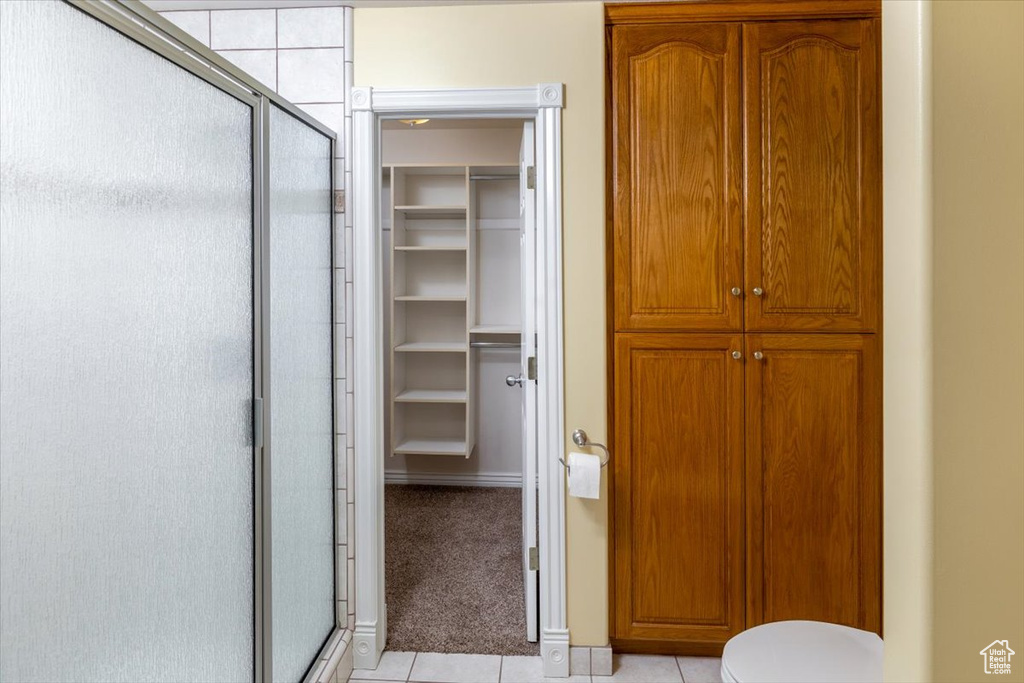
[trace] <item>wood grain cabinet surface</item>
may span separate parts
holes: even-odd
[[[615,342],[617,410],[615,452],[630,454],[626,460],[614,459],[615,531],[616,632],[619,637],[637,640],[684,640],[695,643],[720,643],[741,630],[744,622],[743,449],[743,363],[732,356],[742,351],[742,335],[623,334]]]
[[[611,644],[620,651],[718,655],[728,638],[751,625],[786,619],[815,619],[881,631],[881,179],[879,37],[878,0],[697,1],[681,3],[608,5],[609,298],[612,460],[611,481]]]
[[[877,323],[881,265],[881,182],[876,21],[872,20],[747,24],[743,25],[747,193],[745,211],[746,330],[751,331],[874,331]]]
[[[614,180],[614,319],[617,330],[663,329],[739,331],[742,324],[742,300],[730,291],[742,288],[740,60],[740,25],[694,24],[677,26],[629,26],[612,31],[612,124],[616,143],[611,151]]]
[[[746,474],[748,626],[786,619],[821,620],[874,631],[880,630],[881,562],[881,445],[880,422],[881,388],[876,335],[750,335],[744,335],[747,349],[746,394]]]

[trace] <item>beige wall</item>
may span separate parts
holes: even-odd
[[[933,5],[934,301],[933,305],[934,385],[934,591],[933,673],[936,681],[963,681],[992,679],[983,673],[979,651],[995,639],[1007,639],[1016,653],[1012,674],[998,679],[1024,681],[1024,2],[944,0]]]
[[[606,442],[606,385],[604,263],[605,259],[604,186],[604,19],[600,1],[530,5],[361,9],[355,11],[355,85],[383,87],[471,87],[532,85],[541,82],[566,83],[566,105],[563,117],[563,173],[564,247],[565,413],[567,430],[584,427],[595,441]],[[598,502],[569,499],[567,506],[568,624],[573,645],[607,645],[608,639],[607,497]]]
[[[885,192],[885,680],[890,681],[987,681],[979,651],[995,639],[1007,640],[1017,652],[1013,675],[999,679],[1024,681],[1024,499],[1024,3],[966,0],[884,0],[883,5],[883,48]]]

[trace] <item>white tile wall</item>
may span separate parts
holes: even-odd
[[[344,131],[344,122],[345,116],[343,103],[327,103],[323,104],[311,103],[299,104],[300,108],[316,118],[336,132],[340,144]],[[345,155],[339,152],[339,158]],[[340,267],[343,262],[339,262]]]
[[[591,675],[591,649],[588,647],[570,647],[570,675],[576,674]]]
[[[344,97],[344,50],[337,48],[318,48],[282,50],[278,52],[279,90],[281,95],[295,103],[315,103],[342,102]]]
[[[351,167],[345,151],[348,130],[351,124],[351,112],[344,101],[352,82],[351,9],[338,7],[250,10],[170,11],[163,16],[337,132],[334,190],[344,192],[351,178]],[[352,219],[346,195],[344,213],[335,214],[335,265],[336,296],[335,357],[336,374],[335,439],[337,527],[336,566],[337,621],[340,628],[347,630],[332,652],[326,654],[320,667],[320,681],[346,681],[352,670],[351,631],[354,627],[354,509],[346,476],[353,471],[354,454],[352,436],[346,428],[351,421],[353,403],[350,383],[344,381],[353,368],[351,313],[351,272]]]
[[[220,10],[211,12],[210,31],[210,47],[215,50],[238,49],[260,49],[277,47],[276,10],[268,9],[258,10]]]
[[[206,11],[174,11],[164,13],[163,16],[206,46],[209,47],[210,43],[210,12]]]
[[[263,50],[228,50],[220,53],[223,57],[248,73],[273,90],[277,90],[277,51],[272,49]]]
[[[596,676],[599,675],[611,675],[613,668],[613,655],[611,646],[601,647],[590,648],[591,673]]]
[[[340,7],[306,8],[282,9],[278,11],[278,48],[344,47],[344,9]]]

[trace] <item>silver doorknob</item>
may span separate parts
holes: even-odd
[[[505,379],[507,386],[512,387],[518,385],[522,386],[524,379],[522,375],[516,376],[512,375],[508,375]]]
[[[763,289],[759,287],[754,287],[756,288],[753,288],[752,292],[755,296],[759,297],[763,295]]]
[[[740,351],[736,350],[731,353],[733,359],[734,359],[738,360],[742,358],[742,354]]]
[[[742,291],[740,287],[732,287],[730,291],[731,294],[735,297],[739,297],[742,293]]]
[[[763,358],[763,353],[759,351],[755,351],[753,354],[754,359],[757,360],[762,360]]]

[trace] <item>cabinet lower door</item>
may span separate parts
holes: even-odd
[[[880,432],[881,378],[877,338],[873,335],[747,335],[747,427],[748,625],[790,619],[822,620],[879,632],[881,605],[881,436]]]
[[[720,652],[722,643],[744,626],[743,531],[743,360],[732,357],[742,349],[741,335],[651,334],[618,334],[615,340],[615,389],[616,433],[613,452],[614,566],[613,617],[614,643],[621,650],[654,650],[696,654]]]

